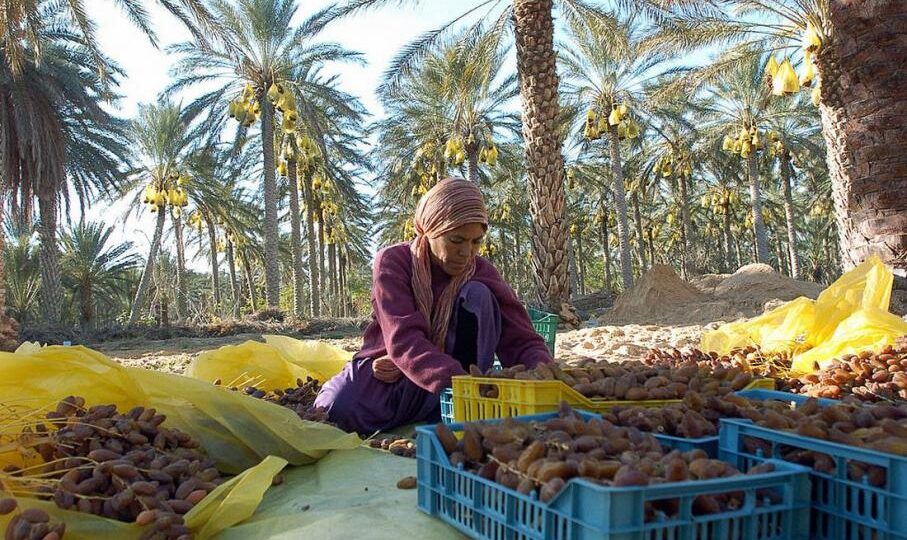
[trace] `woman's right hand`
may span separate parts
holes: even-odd
[[[373,360],[372,365],[374,377],[380,381],[391,384],[395,383],[403,376],[402,372],[389,357],[383,357]]]

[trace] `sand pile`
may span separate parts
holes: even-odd
[[[709,303],[710,297],[679,277],[669,265],[655,265],[646,274],[641,277],[632,289],[621,294],[617,299],[612,310],[602,318],[608,324],[652,324],[677,315],[695,305]]]
[[[775,300],[788,301],[804,296],[814,299],[822,292],[823,287],[817,284],[793,279],[776,272],[772,267],[764,264],[751,264],[742,267],[715,287],[714,294],[718,299],[730,302],[737,308],[745,312],[751,311],[755,314],[761,313],[767,302]]]
[[[762,313],[767,305],[774,307],[780,302],[792,300],[801,296],[815,299],[822,290],[820,285],[791,279],[776,272],[769,265],[753,264],[742,267],[732,275],[710,274],[695,278],[691,284],[681,279],[671,267],[657,264],[639,280],[633,288],[618,297],[612,310],[601,317],[599,323],[605,325],[638,324],[696,325],[756,316]]]

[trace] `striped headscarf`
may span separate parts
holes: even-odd
[[[435,239],[462,226],[475,223],[488,227],[488,219],[483,195],[474,183],[461,179],[449,178],[438,183],[421,198],[415,211],[414,224],[416,236],[411,245],[413,264],[412,285],[417,306],[429,323],[431,341],[444,351],[447,333],[455,299],[461,288],[473,277],[475,270],[475,260],[471,261],[462,273],[453,277],[435,304],[433,300],[431,277],[431,255],[429,239]]]

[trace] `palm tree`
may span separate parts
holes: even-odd
[[[760,176],[760,163],[767,144],[769,122],[787,114],[772,107],[769,89],[765,86],[762,71],[763,59],[754,52],[748,62],[734,64],[713,80],[703,101],[698,105],[703,127],[703,144],[714,147],[723,146],[725,150],[731,150],[744,160],[749,184],[754,239],[756,247],[756,262],[769,263],[769,251],[762,207],[763,203],[762,182]]]
[[[109,245],[113,228],[100,223],[80,223],[62,237],[63,252],[62,265],[65,270],[64,284],[79,298],[80,314],[80,323],[84,330],[95,327],[98,304],[116,304],[116,299],[127,294],[131,273],[138,265],[138,256],[132,252],[131,242]]]
[[[73,28],[73,35],[90,53],[85,64],[104,76],[110,72],[110,65],[99,50],[95,34],[95,25],[86,9],[86,0],[69,0],[63,3],[46,0],[4,0],[0,15],[0,49],[4,50],[4,64],[16,74],[20,74],[29,60],[30,51],[40,51],[44,45],[43,36],[46,30],[53,26],[54,17],[64,17],[70,21]],[[180,20],[198,38],[205,38],[204,30],[218,30],[202,0],[158,0],[159,4]],[[151,27],[148,14],[140,0],[120,0],[116,3],[124,10],[129,18],[152,42],[156,43],[156,35]]]
[[[42,315],[45,324],[54,325],[61,323],[61,289],[58,257],[57,224],[60,201],[68,201],[67,180],[83,206],[99,192],[106,192],[117,179],[126,152],[122,139],[122,124],[101,107],[98,96],[103,93],[103,84],[99,77],[84,67],[90,64],[91,52],[68,30],[70,22],[55,12],[52,5],[42,3],[40,12],[48,26],[32,37],[40,42],[40,48],[22,48],[14,70],[5,50],[0,55],[0,140],[4,141],[1,163],[7,192],[22,194],[13,204],[20,223],[31,223],[33,198],[37,198],[40,217],[38,229],[41,240],[41,266],[42,278],[41,297]],[[118,67],[106,60],[111,80],[119,75]]]
[[[176,78],[168,91],[172,92],[202,83],[216,87],[205,93],[188,107],[193,116],[202,110],[207,110],[207,132],[222,132],[229,103],[241,95],[249,105],[250,114],[242,113],[246,124],[240,130],[250,127],[261,119],[260,133],[264,174],[264,244],[267,305],[271,309],[279,309],[280,288],[278,246],[279,239],[276,164],[274,143],[275,109],[272,99],[283,93],[300,64],[320,60],[319,52],[330,52],[338,47],[312,42],[328,21],[329,10],[318,11],[294,28],[290,24],[297,10],[296,0],[248,0],[235,5],[218,1],[211,10],[223,28],[223,37],[213,37],[210,42],[201,40],[175,45],[170,50],[180,56],[174,68]]]
[[[426,164],[421,171],[424,185],[431,185],[436,177],[446,176],[448,167],[460,168],[465,165],[467,179],[479,183],[480,163],[494,166],[498,153],[494,137],[519,133],[519,117],[504,109],[519,92],[515,75],[501,76],[506,51],[500,49],[500,43],[481,27],[474,27],[463,34],[438,44],[424,56],[413,72],[402,76],[390,72],[378,93],[389,116],[376,126],[381,134],[381,154],[386,155],[399,150],[403,152],[389,157],[408,166],[403,157],[418,154],[420,159],[413,160],[412,165]]]
[[[336,177],[340,182],[347,182],[349,177],[337,172],[347,166],[355,167],[364,163],[361,153],[356,149],[366,114],[365,108],[358,98],[340,90],[337,76],[327,77],[320,72],[326,62],[362,61],[358,54],[333,45],[325,45],[305,52],[306,57],[297,63],[285,90],[294,94],[296,122],[288,122],[286,112],[276,140],[281,151],[278,169],[283,170],[287,179],[291,228],[291,241],[294,311],[299,318],[304,315],[305,268],[303,264],[300,193],[304,202],[309,260],[310,314],[317,318],[321,309],[321,280],[323,274],[317,264],[314,228],[315,217],[320,208],[316,209],[313,177],[317,174]],[[323,157],[329,153],[336,153],[336,161],[327,160]],[[346,193],[355,193],[355,188],[342,190]]]
[[[584,136],[591,141],[606,133],[608,139],[620,252],[621,272],[624,290],[628,290],[633,285],[633,273],[630,252],[630,237],[621,140],[638,138],[640,129],[636,120],[628,116],[632,112],[637,115],[646,108],[643,92],[645,83],[658,74],[663,58],[658,52],[646,46],[642,27],[633,14],[618,24],[610,20],[576,21],[570,27],[573,46],[562,56],[569,92],[575,97],[581,109],[586,111]]]
[[[136,158],[140,164],[132,175],[132,180],[125,185],[122,192],[123,196],[133,195],[130,211],[140,211],[143,205],[147,204],[150,212],[156,214],[154,231],[139,285],[129,313],[128,324],[134,325],[144,307],[154,268],[154,263],[161,245],[167,213],[172,212],[178,221],[181,207],[189,201],[184,187],[190,179],[186,173],[194,139],[181,115],[181,107],[164,99],[155,104],[140,105],[137,117],[132,124],[132,137],[136,146]]]
[[[801,267],[800,255],[798,248],[797,214],[793,198],[794,162],[801,166],[808,160],[812,159],[812,163],[825,161],[824,143],[816,140],[820,130],[817,112],[802,99],[778,102],[778,108],[790,108],[790,114],[780,118],[776,123],[771,123],[770,142],[770,155],[777,158],[779,166],[779,179],[781,186],[788,244],[788,255],[790,262],[790,276],[796,279],[800,279]]]
[[[0,296],[4,297],[3,311],[0,311],[0,350],[13,349],[18,343],[19,325],[28,323],[36,317],[40,287],[40,268],[38,258],[38,248],[31,239],[30,230],[26,231],[21,230],[13,219],[6,219],[4,223],[4,231],[0,233],[0,237],[8,236],[12,241],[4,243],[0,252],[0,265],[8,269],[0,283]],[[6,205],[0,204],[0,210]]]
[[[192,199],[194,207],[188,217],[188,223],[196,229],[199,245],[207,248],[211,266],[212,299],[217,310],[222,306],[218,252],[225,252],[230,278],[233,315],[239,315],[240,297],[234,257],[235,244],[246,241],[251,223],[255,223],[258,207],[252,204],[250,194],[242,187],[241,182],[256,172],[254,167],[257,148],[252,145],[245,145],[240,148],[225,146],[221,148],[206,146],[195,151],[189,161],[190,180],[186,188]],[[184,245],[178,244],[178,252],[185,249]],[[178,295],[185,295],[185,290],[178,290]],[[177,272],[185,272],[184,265]]]
[[[907,203],[900,194],[907,190],[907,178],[901,165],[901,150],[907,143],[907,127],[900,125],[893,128],[891,118],[883,111],[896,111],[907,99],[905,87],[895,82],[902,63],[901,50],[887,45],[889,37],[904,16],[905,3],[895,1],[856,0],[845,2],[822,0],[725,0],[710,2],[707,16],[688,12],[692,1],[670,2],[659,0],[675,16],[664,18],[663,23],[669,30],[664,43],[674,47],[695,48],[736,41],[740,46],[695,78],[701,82],[735,62],[746,62],[750,53],[781,52],[783,56],[796,57],[801,44],[807,49],[821,80],[812,85],[821,112],[822,130],[828,149],[827,161],[833,189],[842,261],[846,271],[872,254],[878,254],[901,275],[907,275],[907,236],[904,226]]]
[[[479,2],[468,8],[465,14],[439,29],[425,33],[398,56],[388,71],[405,75],[459,20],[482,10],[486,20],[495,21],[489,27],[496,39],[501,40],[507,31],[513,29],[522,104],[522,125],[528,176],[531,215],[533,228],[532,240],[535,255],[532,260],[535,271],[538,298],[551,310],[560,313],[565,304],[569,304],[568,264],[567,245],[569,230],[565,217],[564,162],[562,152],[563,139],[559,132],[560,116],[559,85],[554,44],[553,0],[512,0],[512,2]],[[582,18],[604,20],[610,16],[582,0],[559,0],[557,4],[566,20]],[[374,8],[393,3],[399,4],[400,0],[349,0],[331,13],[332,17],[345,16],[367,8]],[[502,6],[499,14],[493,17],[491,12]]]

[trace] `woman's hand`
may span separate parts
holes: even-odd
[[[391,384],[396,382],[404,375],[389,357],[383,357],[378,359],[373,360],[372,365],[374,377],[380,381]]]

